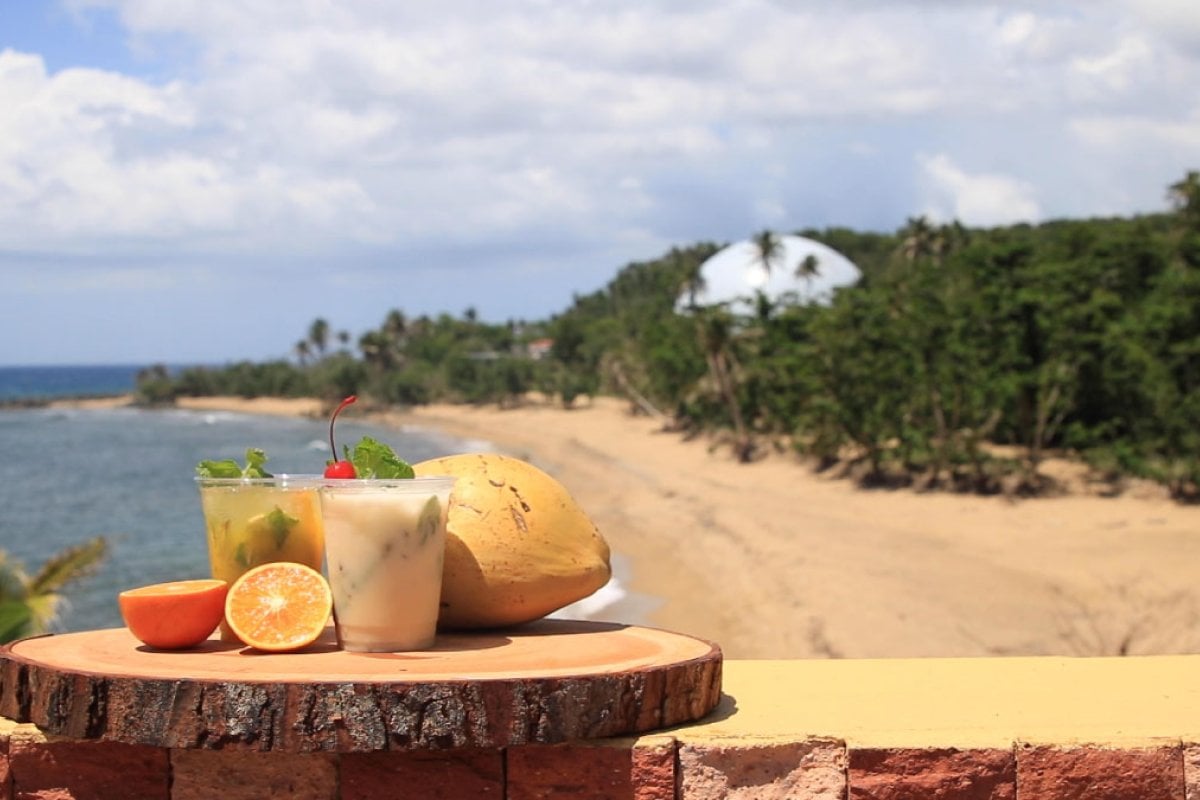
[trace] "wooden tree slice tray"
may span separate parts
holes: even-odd
[[[637,626],[565,620],[544,620],[512,630],[439,634],[434,650],[406,653],[351,653],[338,650],[331,630],[313,646],[297,653],[269,654],[213,639],[190,651],[159,651],[144,646],[123,628],[31,638],[0,648],[0,714],[57,735],[168,747],[301,752],[473,747],[486,748],[634,734],[697,720],[713,709],[720,698],[722,655],[717,645],[677,633]]]

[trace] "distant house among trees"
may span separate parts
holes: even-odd
[[[540,360],[546,357],[550,352],[554,344],[554,340],[550,338],[540,338],[531,341],[527,344],[526,349],[528,357],[534,360]]]

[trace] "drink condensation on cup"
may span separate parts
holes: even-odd
[[[320,497],[325,529],[326,562],[334,603],[334,615],[340,647],[349,651],[390,652],[426,649],[434,644],[439,610],[449,497],[455,481],[454,477],[418,477],[390,479],[331,479],[321,482]]]

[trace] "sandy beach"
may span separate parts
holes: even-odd
[[[616,399],[604,398],[571,410],[539,403],[511,409],[435,405],[373,416],[388,425],[414,425],[492,444],[496,450],[537,463],[563,482],[598,525],[615,552],[629,558],[631,589],[660,599],[645,623],[717,641],[730,658],[874,657],[1022,655],[1098,655],[1200,652],[1200,508],[1180,505],[1147,488],[1112,498],[1086,495],[1019,500],[906,490],[866,490],[838,477],[818,474],[793,458],[779,455],[745,466],[701,440],[687,441]],[[206,398],[181,401],[180,406],[261,413],[320,414],[317,402]]]

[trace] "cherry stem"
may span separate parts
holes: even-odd
[[[345,398],[337,407],[331,415],[329,427],[329,441],[334,463],[339,460],[334,441],[334,423],[337,417],[344,408],[356,402],[356,396],[352,395]]]

